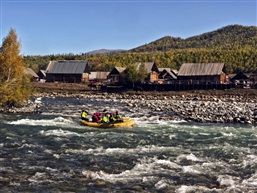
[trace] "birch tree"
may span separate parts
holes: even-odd
[[[17,40],[17,36],[15,30],[11,28],[8,35],[3,39],[2,45],[0,49],[0,90],[0,105],[15,106],[21,104],[24,100],[28,99],[31,93],[30,84],[29,78],[25,75],[24,71],[24,67],[23,58],[20,54],[20,44]]]

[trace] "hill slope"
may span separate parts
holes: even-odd
[[[127,51],[125,50],[119,49],[115,50],[103,49],[98,49],[100,50],[95,50],[85,53],[88,55],[99,55],[110,54],[122,52]]]
[[[257,26],[249,26],[233,25],[229,25],[211,32],[209,32],[199,35],[184,39],[180,38],[175,38],[170,36],[166,36],[162,38],[145,45],[129,50],[135,52],[146,52],[161,51],[165,51],[177,49],[202,48],[216,48],[229,49],[234,48],[252,47],[256,49],[257,41]]]

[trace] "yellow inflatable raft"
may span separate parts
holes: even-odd
[[[125,118],[121,121],[123,122],[109,123],[100,123],[88,121],[83,120],[82,119],[81,124],[84,125],[92,127],[104,128],[119,127],[130,127],[134,126],[135,122],[134,124],[134,121],[127,118]]]

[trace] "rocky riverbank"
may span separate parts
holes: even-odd
[[[211,91],[200,92],[190,91],[192,92],[158,93],[153,92],[149,93],[141,93],[131,92],[121,93],[89,92],[72,93],[56,92],[39,93],[35,94],[31,100],[24,104],[22,108],[5,109],[4,112],[15,113],[27,113],[29,112],[40,113],[42,107],[40,101],[41,97],[51,97],[49,98],[64,97],[89,98],[109,100],[124,102],[128,109],[135,111],[135,112],[143,110],[149,117],[156,116],[163,120],[185,120],[189,122],[230,123],[250,124],[255,125],[257,124],[257,98],[255,92],[248,92],[244,94],[237,94],[229,92],[221,94],[217,91],[209,92]]]

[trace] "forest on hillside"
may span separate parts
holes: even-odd
[[[64,54],[40,56],[24,56],[24,61],[27,66],[32,68],[35,71],[47,69],[46,68],[50,60],[87,60],[91,67],[91,71],[110,71],[114,66],[121,67],[126,67],[136,62],[156,62],[159,67],[167,67],[178,70],[182,63],[225,63],[226,67],[227,73],[236,73],[242,71],[246,73],[257,73],[257,27],[253,26],[248,27],[237,25],[230,25],[232,26],[227,26],[214,31],[185,39],[171,37],[167,36],[155,41],[128,51],[108,54],[82,54],[78,55],[74,54]]]
[[[193,48],[198,49],[202,48],[213,49],[221,49],[225,50],[229,49],[241,49],[247,47],[251,48],[256,49],[257,41],[257,27],[253,26],[247,27],[239,25],[230,25],[211,32],[209,32],[199,35],[184,39],[180,38],[170,37],[172,36],[166,36],[162,38],[145,45],[133,49],[130,51],[137,52],[162,51],[167,51],[181,49],[186,49]]]

